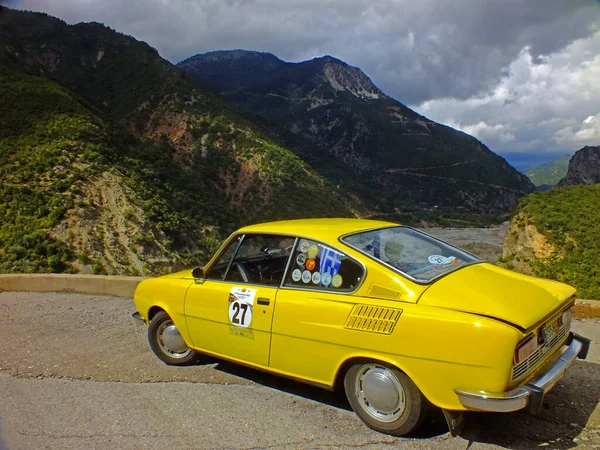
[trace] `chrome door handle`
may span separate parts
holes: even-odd
[[[257,304],[260,305],[268,306],[270,303],[270,299],[268,298],[263,298],[259,297],[258,299],[257,297]]]

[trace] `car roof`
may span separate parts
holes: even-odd
[[[271,222],[252,225],[241,228],[238,232],[245,233],[276,233],[296,235],[327,241],[337,241],[339,237],[351,233],[371,229],[394,226],[399,225],[391,222],[365,219],[339,218],[313,218],[311,219],[301,219]]]

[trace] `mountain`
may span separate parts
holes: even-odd
[[[460,209],[484,213],[500,213],[509,211],[520,197],[535,189],[527,177],[513,169],[507,162],[471,136],[432,121],[386,95],[359,69],[330,56],[323,57],[299,63],[284,62],[272,54],[235,50],[200,54],[180,62],[177,66],[187,73],[196,76],[255,121],[260,123],[335,185],[352,194],[371,210],[382,213],[437,208],[448,211]]]
[[[571,186],[581,184],[600,184],[600,146],[586,146],[575,153],[569,162],[568,169],[564,178],[558,184],[559,187]]]
[[[600,269],[598,265],[600,258],[600,213],[598,207],[600,203],[600,184],[571,186],[559,189],[555,188],[545,192],[536,192],[526,196],[520,201],[506,235],[503,252],[502,264],[512,269],[542,277],[562,281],[575,286],[578,290],[579,298],[595,299],[600,298]]]
[[[524,171],[525,174],[539,190],[543,190],[548,189],[556,185],[559,181],[565,177],[569,163],[570,157],[571,156],[565,155],[546,163],[532,167]]]
[[[221,240],[238,226],[262,220],[314,216],[350,216],[354,214],[348,197],[294,154],[229,107],[222,100],[159,56],[152,47],[95,22],[72,25],[44,14],[18,11],[0,7],[0,218],[0,272],[76,272],[154,274],[206,262]]]

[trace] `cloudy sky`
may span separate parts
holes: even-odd
[[[585,145],[600,145],[600,2],[595,0],[129,0],[6,0],[11,7],[46,12],[69,22],[97,21],[149,43],[167,59],[175,63],[195,54],[214,50],[239,48],[270,52],[284,60],[299,61],[330,54],[362,69],[384,92],[432,119],[473,134],[519,169],[565,154],[570,154]]]

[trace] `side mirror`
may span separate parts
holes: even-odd
[[[192,275],[195,279],[199,279],[203,278],[204,274],[203,268],[197,267],[192,270]]]

